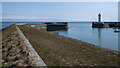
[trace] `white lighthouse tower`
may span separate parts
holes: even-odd
[[[98,23],[101,23],[101,14],[99,12],[98,17]]]

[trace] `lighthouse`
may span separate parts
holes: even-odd
[[[101,14],[99,12],[98,17],[98,23],[101,23]]]

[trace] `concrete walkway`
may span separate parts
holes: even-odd
[[[34,61],[37,65],[38,66],[46,66],[46,65],[42,59],[37,53],[35,50],[26,38],[17,25],[16,24],[16,28],[19,33],[21,37],[24,41],[28,48],[29,48],[30,52],[29,51],[30,56],[34,57]]]

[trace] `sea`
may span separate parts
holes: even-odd
[[[60,35],[61,35],[75,39],[90,43],[101,47],[113,50],[119,51],[119,46],[118,48],[119,43],[120,33],[117,32],[117,33],[113,31],[117,28],[92,28],[92,22],[68,22],[68,30],[59,30],[49,31],[52,32],[56,32]],[[2,26],[1,28],[5,28],[9,26],[10,25],[15,24],[13,23],[4,22],[3,21]],[[15,22],[18,23],[24,23],[22,22]],[[26,23],[30,23],[32,22],[28,22]],[[38,23],[43,23],[41,22],[40,22]]]

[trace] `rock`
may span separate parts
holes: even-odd
[[[11,42],[11,39],[8,39],[6,42],[6,43]]]
[[[9,35],[5,36],[8,37],[9,37]]]

